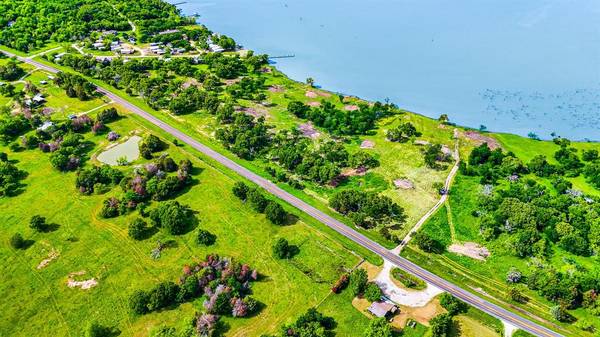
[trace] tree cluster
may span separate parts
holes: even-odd
[[[310,308],[304,314],[297,318],[295,322],[282,326],[279,331],[275,335],[267,336],[268,337],[331,337],[334,335],[333,330],[335,326],[335,322],[333,318],[325,316],[314,308]]]
[[[382,196],[375,192],[368,192],[357,190],[343,190],[333,194],[329,201],[330,206],[340,213],[349,216],[356,225],[366,228],[371,228],[383,224],[387,225],[400,226],[404,223],[406,216],[403,208],[386,196]]]
[[[24,171],[17,168],[13,163],[8,160],[8,156],[3,151],[0,155],[0,197],[5,196],[9,197],[17,194],[21,187],[21,181],[26,177],[27,173]]]
[[[117,185],[124,176],[122,172],[107,165],[100,166],[93,166],[89,168],[78,170],[75,184],[77,189],[84,194],[91,194],[95,192],[101,192],[106,191],[107,187]]]
[[[208,314],[215,315],[223,315],[235,317],[244,317],[257,311],[259,307],[258,302],[250,296],[250,283],[257,280],[258,274],[256,270],[252,270],[248,265],[238,263],[229,258],[222,258],[217,255],[208,255],[205,260],[199,263],[184,266],[182,274],[177,283],[167,281],[160,283],[148,291],[139,290],[130,295],[129,306],[133,313],[140,315],[190,301],[204,295],[206,299],[203,306]],[[198,326],[203,325],[197,322]]]
[[[63,72],[59,72],[56,76],[54,80],[55,84],[65,90],[67,96],[72,97],[76,97],[80,100],[88,100],[94,97],[96,89],[95,85],[79,75],[68,73]]]
[[[15,81],[22,77],[26,72],[20,67],[15,59],[10,59],[6,64],[0,67],[0,79],[6,81]]]
[[[284,225],[288,219],[289,215],[280,204],[265,197],[262,191],[257,187],[248,187],[244,182],[236,182],[232,188],[233,194],[241,200],[248,203],[254,210],[260,213],[265,213],[266,218],[272,223],[276,225]]]
[[[401,124],[397,127],[386,132],[386,138],[393,142],[397,142],[404,143],[408,141],[413,137],[419,137],[421,134],[415,127],[411,122],[407,122]]]
[[[371,106],[362,103],[357,110],[349,111],[343,111],[336,108],[334,104],[324,100],[319,107],[311,107],[299,101],[293,101],[288,104],[288,111],[300,118],[312,121],[315,125],[323,128],[335,135],[362,135],[375,128],[375,123],[380,119],[395,114],[396,108],[393,104],[384,104],[377,102]]]

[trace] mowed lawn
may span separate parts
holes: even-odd
[[[118,186],[106,195],[82,196],[74,187],[75,173],[60,173],[51,167],[47,155],[35,150],[9,154],[10,158],[18,161],[17,166],[29,172],[24,192],[14,198],[0,198],[0,253],[4,258],[0,268],[0,308],[3,318],[0,322],[0,335],[23,336],[80,336],[87,323],[92,320],[118,328],[124,336],[146,336],[151,328],[163,323],[178,326],[186,325],[203,303],[199,300],[166,310],[139,317],[131,316],[127,306],[127,298],[135,289],[147,289],[161,281],[177,281],[184,264],[204,258],[209,252],[229,256],[258,270],[263,277],[253,284],[253,296],[265,305],[258,315],[250,318],[225,318],[228,336],[256,336],[275,331],[281,324],[294,319],[308,308],[319,304],[322,311],[336,319],[344,336],[361,336],[369,320],[354,309],[349,301],[330,293],[330,287],[344,269],[350,268],[361,260],[334,240],[301,222],[283,227],[272,225],[233,196],[230,191],[235,179],[178,148],[171,146],[168,151],[174,159],[190,158],[196,168],[194,186],[176,199],[198,211],[199,226],[217,235],[216,245],[209,247],[199,247],[195,242],[196,229],[186,234],[174,237],[160,232],[145,241],[134,241],[127,236],[127,225],[138,213],[113,219],[101,219],[97,215],[103,201],[108,195],[121,193]],[[300,253],[290,261],[273,259],[271,252],[272,243],[279,237],[284,237],[300,247]],[[48,233],[34,233],[28,226],[29,217],[36,214],[47,217],[48,221],[60,225],[56,231]],[[67,287],[68,274],[85,270],[78,280],[96,278],[99,285],[89,290]],[[27,250],[16,251],[8,246],[9,236],[18,231],[34,242]],[[134,129],[145,133],[145,128],[126,117],[108,126],[123,135]],[[158,240],[172,242],[157,261],[149,255]],[[60,256],[41,269],[36,268],[53,248]],[[88,137],[98,145],[104,136],[92,137]],[[360,329],[347,326],[348,318]],[[99,145],[89,153],[100,151]]]

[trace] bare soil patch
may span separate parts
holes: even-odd
[[[47,258],[43,260],[38,264],[37,269],[41,269],[47,266],[51,262],[55,259],[58,258],[59,254],[55,249],[52,249],[48,254]]]
[[[186,89],[192,86],[200,86],[200,83],[194,78],[189,78],[183,83],[182,87],[185,89]]]
[[[479,245],[479,244],[472,242],[467,242],[463,244],[453,244],[448,247],[448,251],[482,261],[486,259],[490,254],[489,250],[485,247]]]
[[[268,117],[268,115],[267,110],[258,108],[244,107],[236,107],[235,110],[239,112],[242,112],[248,115],[252,116],[256,118],[263,117]]]
[[[360,148],[363,149],[371,149],[375,147],[375,143],[373,141],[367,140],[365,140],[361,143]]]
[[[233,79],[226,79],[222,81],[224,82],[226,86],[229,86],[233,84],[237,83],[241,81],[241,78],[237,78]]]
[[[422,146],[430,145],[431,143],[429,141],[425,140],[415,140],[413,144],[415,145]]]
[[[359,109],[360,108],[356,105],[347,105],[343,108],[347,111],[355,111]]]
[[[312,102],[308,102],[307,105],[313,107],[318,107],[322,104],[320,102],[314,101],[310,101]]]
[[[483,135],[481,133],[474,131],[465,131],[464,134],[466,138],[471,140],[475,142],[478,146],[484,143],[488,143],[487,144],[490,149],[502,148],[499,142],[495,139],[491,137]]]
[[[407,179],[395,179],[394,182],[395,187],[402,189],[413,189],[415,188],[414,183]]]
[[[302,124],[298,127],[304,136],[314,139],[319,138],[320,134],[314,127],[314,126],[311,122],[307,122]]]
[[[318,96],[318,94],[316,92],[312,91],[306,91],[305,96],[311,98],[317,98]]]
[[[363,176],[366,174],[367,170],[367,169],[363,167],[358,167],[360,168],[348,168],[343,170],[341,174],[342,175],[346,177],[357,176]]]
[[[271,92],[276,93],[280,93],[285,91],[285,88],[283,86],[279,85],[273,85],[268,88],[268,90]]]
[[[78,272],[74,272],[69,274],[67,282],[67,284],[69,288],[73,288],[78,287],[84,290],[90,289],[94,287],[98,284],[97,280],[95,278],[87,279],[89,280],[78,281],[74,279],[77,276],[81,276],[86,274],[86,272],[84,271],[80,271]]]
[[[439,304],[439,300],[435,299],[424,306],[420,307],[415,307],[399,306],[401,312],[392,319],[392,325],[397,328],[404,328],[408,320],[411,319],[416,321],[424,325],[429,326],[429,322],[432,318],[441,313],[445,312],[444,308]]]
[[[447,156],[451,156],[453,153],[453,151],[446,145],[442,145],[442,146],[441,150],[443,154]]]

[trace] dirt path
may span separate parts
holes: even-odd
[[[451,185],[455,176],[458,171],[459,164],[460,160],[459,153],[459,141],[456,137],[455,144],[455,148],[453,153],[453,157],[455,162],[448,175],[445,181],[444,188],[447,191],[440,198],[436,204],[421,218],[419,220],[407,234],[400,244],[391,251],[395,254],[400,254],[401,250],[407,245],[412,237],[422,226],[447,200]]]

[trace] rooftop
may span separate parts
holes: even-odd
[[[387,302],[373,302],[369,308],[368,307],[368,311],[377,317],[385,317],[389,314],[394,314],[398,311],[398,307],[394,304],[386,301]]]

